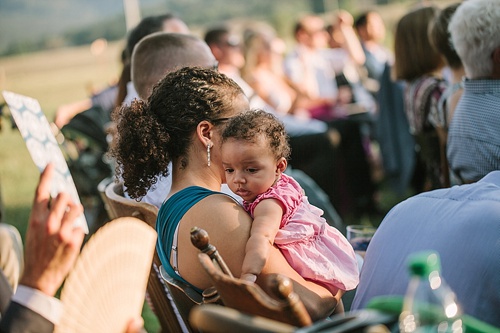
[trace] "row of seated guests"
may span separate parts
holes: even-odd
[[[276,82],[282,82],[272,86],[277,94],[271,97],[263,94],[270,89],[261,89],[251,77],[263,72],[266,56],[254,54],[255,58],[259,60],[259,72],[253,66],[250,46],[255,45],[259,35],[264,43],[276,41],[275,36],[263,35],[258,31],[245,41],[248,48],[245,58],[243,51],[247,49],[238,37],[225,28],[215,28],[206,32],[205,39],[218,62],[219,70],[237,81],[250,98],[252,107],[262,108],[275,114],[285,123],[292,147],[291,167],[288,171],[297,177],[310,196],[325,212],[330,222],[338,224],[341,219],[337,212],[344,214],[368,210],[374,208],[373,197],[374,188],[366,153],[366,144],[363,140],[361,126],[356,122],[344,119],[328,122],[312,118],[308,112],[300,112],[308,102],[300,102],[309,98],[303,98],[299,85],[292,85],[284,75],[281,55],[271,51],[270,55],[273,59],[272,69],[265,72],[267,81],[272,76]],[[189,28],[177,17],[170,14],[145,17],[128,35],[122,74],[117,85],[95,96],[90,100],[67,107],[63,107],[57,112],[56,123],[62,127],[75,112],[82,111],[81,105],[100,105],[109,110],[123,103],[128,104],[138,96],[131,81],[131,57],[134,47],[140,39],[153,32],[160,31],[189,33]],[[152,192],[143,199],[159,207],[169,189],[168,184],[160,181]],[[362,110],[375,110],[372,98],[365,98],[365,102],[353,103],[352,93],[349,91],[344,95],[345,103],[338,103],[352,108],[359,104]],[[341,52],[336,52],[337,56],[331,57],[328,63],[336,66],[331,72],[333,77],[330,85],[335,92],[335,71],[341,72],[338,63],[340,53],[343,64],[349,59]],[[306,33],[309,18],[305,18],[302,23],[298,23],[297,35],[301,41],[309,38]],[[352,23],[344,24],[351,29],[351,36],[343,40],[352,40]],[[244,69],[247,82],[240,75],[240,69]],[[326,34],[323,30],[321,43],[326,43]],[[337,112],[346,113],[339,106]],[[358,95],[359,89],[355,89],[354,94]],[[312,17],[316,23],[318,18]],[[290,96],[284,96],[283,91]],[[114,101],[114,103],[100,103]],[[277,90],[278,86],[284,89]]]
[[[380,69],[391,60],[390,52],[379,44],[385,33],[382,19],[376,12],[371,11],[360,15],[354,24],[361,43],[354,37],[352,16],[345,12],[338,13],[334,24],[330,25],[329,35],[325,33],[322,18],[309,15],[301,19],[296,25],[295,34],[297,46],[285,59],[283,67],[283,43],[272,33],[257,30],[247,34],[244,45],[226,29],[213,29],[206,33],[208,43],[220,64],[220,70],[237,81],[251,98],[251,106],[263,108],[278,115],[286,123],[291,139],[293,153],[291,163],[294,168],[302,170],[316,182],[329,197],[331,202],[342,214],[359,208],[366,209],[374,205],[374,185],[371,173],[373,168],[370,164],[370,147],[365,134],[372,136],[372,129],[364,125],[371,122],[376,109],[375,103],[366,93],[366,80],[360,84],[357,70],[361,65],[367,69],[368,78],[374,81],[380,80]],[[398,55],[395,70],[397,78],[408,81],[405,109],[407,113],[411,132],[417,140],[416,192],[449,185],[446,158],[447,117],[438,111],[441,97],[446,85],[445,79],[438,78],[444,63],[438,52],[433,52],[426,31],[438,9],[429,7],[408,14],[400,21],[395,48]],[[188,29],[184,22],[171,14],[147,18],[130,34],[126,49],[127,59],[120,81],[117,99],[123,100],[123,83],[130,79],[130,57],[134,46],[144,35],[159,30],[188,33]],[[404,61],[418,52],[406,55],[405,36],[413,33],[415,41],[423,44],[416,50],[425,50],[429,56],[420,56],[411,61]],[[368,111],[361,116],[361,123],[351,121],[359,115],[344,120],[345,113],[354,110]],[[341,72],[347,86],[338,81]],[[125,101],[129,103],[136,96],[132,93]],[[330,48],[324,48],[328,36],[330,41]],[[385,155],[387,161],[394,160],[394,156]],[[413,27],[413,22],[420,22],[419,28]],[[435,45],[444,47],[445,43],[438,41]],[[155,204],[159,206],[162,200],[161,196]],[[128,89],[134,90],[128,81]],[[394,146],[394,138],[388,138]]]
[[[261,74],[266,66],[276,67],[276,53],[269,54],[273,63],[266,63],[266,55],[259,55],[259,71],[254,74],[250,74],[250,67],[247,63],[240,38],[231,33],[229,29],[224,27],[207,30],[205,40],[218,63],[218,69],[236,81],[244,90],[253,108],[261,108],[275,114],[285,123],[292,147],[292,168],[288,171],[301,181],[302,187],[307,185],[306,192],[325,212],[331,223],[337,223],[340,219],[335,209],[343,213],[350,211],[356,211],[358,207],[370,208],[373,189],[369,165],[367,161],[359,126],[356,122],[340,121],[329,123],[308,116],[304,117],[278,106],[266,96],[256,93],[266,90],[255,86],[256,80],[251,80],[249,75]],[[169,188],[165,182],[159,181],[155,191],[151,191],[143,200],[160,206]],[[264,75],[273,75],[275,82],[281,82],[283,87],[288,87],[292,96],[285,103],[296,105],[297,91],[290,86],[285,76],[268,68]],[[247,41],[249,45],[255,44],[258,36],[263,38],[262,43],[272,42],[263,39],[270,37],[255,33]],[[127,104],[137,96],[130,82],[128,89],[130,93],[124,100]],[[240,75],[240,68],[246,69],[245,76],[251,81],[249,85]]]
[[[396,186],[400,186],[399,193],[407,188],[401,184],[408,184],[412,178],[412,188],[417,193],[437,188],[445,187],[471,180],[459,175],[465,159],[460,162],[455,158],[457,150],[465,145],[448,144],[448,131],[454,111],[462,91],[462,79],[465,74],[461,59],[450,41],[451,37],[448,31],[448,22],[460,3],[455,3],[441,10],[433,6],[421,6],[407,13],[399,20],[396,28],[394,48],[395,52],[395,63],[387,63],[380,84],[380,90],[378,95],[379,109],[377,125],[377,137],[380,144],[386,175],[389,180],[396,174]],[[487,173],[475,174],[474,180],[478,180]],[[461,135],[454,131],[451,140]],[[392,75],[397,81],[393,82]]]
[[[498,150],[500,145],[495,130],[497,121],[495,100],[495,82],[498,64],[494,56],[498,43],[493,30],[486,30],[483,35],[477,36],[460,26],[450,21],[461,3],[455,3],[441,10],[433,6],[424,6],[411,11],[401,18],[397,26],[395,40],[395,78],[405,81],[404,95],[405,109],[410,129],[415,139],[417,148],[416,177],[417,183],[415,189],[419,192],[479,180],[489,172],[499,168]],[[484,93],[491,92],[493,100],[489,101],[476,93],[480,91]],[[486,116],[484,111],[479,116],[478,109],[483,104],[492,116]],[[484,43],[472,43],[473,38],[480,38]],[[464,91],[463,86],[474,86]],[[466,97],[462,98],[462,91],[467,92]],[[459,34],[458,29],[463,29]]]
[[[208,87],[199,76],[208,75],[210,70],[186,69],[170,74],[155,87],[147,102],[134,103],[131,109],[125,107],[117,116],[120,121],[118,128],[119,138],[124,143],[118,145],[123,151],[115,151],[126,184],[132,197],[141,197],[153,185],[158,174],[167,173],[167,168],[173,173],[172,188],[157,222],[159,236],[158,249],[163,252],[163,261],[175,271],[175,276],[179,276],[202,290],[206,284],[206,279],[202,279],[194,264],[195,252],[189,244],[188,232],[191,227],[200,223],[215,236],[214,243],[221,244],[224,256],[229,258],[231,269],[240,275],[245,251],[242,246],[250,233],[248,216],[239,211],[240,207],[229,198],[219,193],[224,176],[224,171],[220,164],[221,160],[220,143],[220,134],[228,117],[249,106],[240,104],[242,93],[239,88],[222,76],[218,75],[219,81],[207,78],[211,83]],[[257,280],[279,267],[299,280],[298,288],[307,296],[308,290],[301,289],[300,285],[310,287],[318,292],[314,298],[306,300],[308,308],[311,312],[317,305],[316,301],[322,302],[328,300],[335,303],[331,298],[338,299],[338,295],[324,293],[313,284],[305,285],[295,271],[290,268],[274,247],[270,247],[270,256]],[[219,103],[203,103],[204,107],[198,105],[200,98],[176,98],[185,94],[190,84],[184,84],[183,80],[205,87],[195,87],[195,94],[208,94],[204,98],[223,98]],[[138,135],[137,124],[144,125],[151,130],[146,139]],[[215,110],[207,109],[207,105],[223,105],[224,109],[212,115]],[[182,127],[179,121],[179,110],[190,112],[191,116],[182,118]],[[193,130],[188,132],[186,141],[179,131],[186,132],[184,127],[189,123]],[[200,197],[194,198],[191,192],[196,189],[201,192]],[[205,67],[212,67],[214,59],[210,58]],[[142,42],[145,43],[160,36],[151,36]],[[214,90],[221,89],[221,85],[225,87],[224,91],[217,94]],[[231,234],[231,242],[227,243],[227,231]],[[326,313],[313,313],[316,319]],[[171,158],[173,163],[170,170],[168,165]],[[204,113],[202,117],[192,109]],[[468,187],[460,187],[461,191],[467,191]],[[213,210],[214,205],[222,209]],[[164,136],[164,130],[171,134]],[[445,242],[441,237],[437,242]],[[397,255],[398,251],[393,249],[392,252]],[[207,216],[208,209],[213,213]],[[477,183],[479,187],[485,183]],[[439,205],[444,201],[438,200]]]
[[[231,52],[223,49],[228,49],[227,41],[213,45],[210,50],[204,42],[191,43],[194,51],[202,50],[197,60],[190,54],[185,51],[187,41],[181,45],[175,45],[176,37],[150,43],[148,53],[137,52],[136,59],[136,65],[132,70],[137,85],[141,87],[141,91],[137,90],[130,83],[128,89],[129,93],[125,99],[126,105],[136,98],[144,99],[148,97],[154,84],[161,79],[166,72],[179,67],[200,64],[198,59],[206,58],[213,52],[219,56],[220,62],[214,60],[211,65],[227,72],[231,69],[230,63],[237,63],[241,60],[240,54]],[[341,220],[339,216],[326,195],[307,175],[299,170],[289,170],[302,184],[312,200],[321,207],[330,223],[341,227]],[[319,122],[310,121],[298,122],[293,122],[294,118],[290,118],[287,127],[290,131],[304,131],[308,133],[322,133],[316,136],[316,141],[324,147],[333,147],[332,139],[324,133],[326,126]],[[158,179],[155,185],[142,200],[160,207],[170,189],[171,180],[163,177]],[[226,192],[231,193],[225,185],[223,188]],[[177,55],[183,54],[184,58]],[[218,30],[214,34],[218,36]],[[177,51],[177,47],[182,49]],[[243,86],[245,82],[240,82]],[[146,56],[150,57],[143,60]]]
[[[373,297],[391,295],[401,296],[405,294],[409,279],[406,266],[406,257],[415,252],[425,250],[435,250],[441,256],[443,277],[454,291],[463,312],[500,329],[498,310],[500,303],[498,248],[500,207],[499,203],[500,179],[500,133],[498,129],[500,125],[500,43],[499,32],[500,7],[495,0],[469,0],[446,8],[438,15],[431,32],[434,42],[440,29],[442,37],[451,34],[451,42],[465,68],[462,94],[453,112],[453,118],[448,112],[448,157],[452,171],[459,174],[467,184],[421,193],[399,204],[384,218],[369,245],[361,271],[360,281],[351,309],[363,309]],[[424,23],[423,32],[435,9],[426,7],[411,12],[407,19]],[[449,54],[452,50],[441,44],[439,49],[448,51],[447,61],[456,73],[460,72],[458,60],[451,64],[454,56]],[[452,108],[455,90],[450,88],[449,100]],[[410,52],[418,52],[418,48],[413,47]],[[427,50],[427,56],[431,55],[433,51]],[[428,119],[420,118],[428,123]]]
[[[463,144],[448,145],[448,131],[453,115],[454,110],[461,95],[465,72],[460,58],[450,41],[451,37],[448,31],[448,22],[460,3],[455,3],[441,10],[433,6],[423,6],[409,12],[400,19],[396,28],[394,49],[396,58],[394,63],[387,57],[387,53],[379,49],[381,62],[375,62],[373,56],[365,45],[377,45],[374,40],[369,44],[363,41],[368,25],[377,26],[376,13],[370,12],[357,18],[355,25],[362,42],[366,57],[365,67],[372,74],[385,63],[385,70],[382,77],[378,77],[381,90],[377,94],[379,110],[377,121],[377,138],[381,149],[387,180],[393,178],[401,194],[407,189],[406,185],[412,178],[412,188],[416,193],[479,179],[486,174],[484,171],[469,179],[460,175],[464,164],[469,163],[468,169],[471,170],[470,158],[463,158],[464,151],[468,151]],[[463,136],[463,131],[454,130],[451,136],[452,143],[456,137]],[[494,161],[488,165],[488,171],[494,169]],[[462,148],[462,156],[458,162],[457,154]],[[369,17],[373,22],[366,25]],[[394,82],[392,75],[398,80]],[[483,150],[482,155],[488,154]]]
[[[337,101],[337,87],[335,71],[341,58],[347,63],[345,53],[323,48],[326,44],[328,38],[321,18],[314,16],[306,16],[298,22],[295,31],[297,48],[318,59],[311,59],[308,66],[317,66],[323,63],[324,70],[313,68],[304,71],[305,60],[298,61],[293,52],[283,59],[282,49],[273,32],[257,30],[247,32],[244,45],[240,42],[240,38],[229,29],[225,27],[211,29],[205,33],[205,40],[219,63],[219,70],[236,81],[250,98],[251,106],[264,109],[275,114],[284,122],[289,134],[292,148],[291,165],[294,169],[300,169],[310,176],[327,193],[335,207],[341,214],[358,210],[366,210],[371,208],[374,189],[360,124],[345,117],[347,107],[356,105],[367,110],[376,106],[368,93],[368,103],[351,103],[352,96],[350,91]],[[310,84],[301,76],[306,72],[315,73],[309,77]],[[313,111],[321,109],[327,113],[321,116]],[[313,94],[311,86],[322,88]],[[317,29],[314,35],[307,31]],[[297,74],[287,73],[287,68]],[[331,112],[337,112],[336,116]]]

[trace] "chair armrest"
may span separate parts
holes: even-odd
[[[260,332],[265,333],[281,332],[285,333],[290,332],[295,332],[297,327],[270,319],[258,316],[249,315],[228,307],[218,305],[204,304],[193,308],[189,316],[189,321],[192,326],[205,333],[231,333],[235,332],[242,333],[253,333]]]

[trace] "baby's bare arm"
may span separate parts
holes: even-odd
[[[281,203],[274,199],[266,199],[258,203],[254,211],[254,218],[251,229],[250,237],[246,245],[246,252],[242,268],[242,274],[241,278],[247,280],[254,282],[258,274],[260,274],[268,258],[270,249],[273,245],[275,236],[279,229],[283,213],[283,209]]]

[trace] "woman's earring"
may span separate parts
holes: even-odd
[[[211,163],[210,152],[210,150],[211,146],[209,142],[207,145],[207,163],[210,168]]]

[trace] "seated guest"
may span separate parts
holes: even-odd
[[[464,182],[475,182],[491,171],[500,169],[500,31],[500,7],[498,1],[492,0],[470,0],[462,3],[456,11],[449,24],[449,28],[453,45],[464,65],[466,77],[462,96],[456,108],[449,128],[447,154],[451,170]]]
[[[446,81],[442,77],[441,72],[445,64],[441,55],[431,45],[428,33],[430,23],[439,12],[439,8],[432,6],[424,6],[411,11],[404,15],[398,22],[395,35],[395,75],[398,80],[404,80],[406,83],[404,95],[405,109],[411,133],[414,137],[416,142],[415,151],[417,159],[415,174],[415,191],[420,192],[449,186],[448,167],[445,158],[446,130],[440,126],[436,119],[439,118],[437,105],[440,98],[447,85]]]
[[[0,270],[2,270],[6,277],[10,287],[14,291],[16,290],[20,276],[22,273],[24,264],[23,259],[22,241],[18,230],[13,226],[9,224],[0,222]],[[0,221],[1,219],[1,210],[0,212]]]
[[[150,95],[154,85],[168,73],[185,66],[215,67],[216,61],[210,50],[203,40],[191,35],[174,33],[164,33],[160,32],[151,34],[139,42],[132,55],[131,66],[132,83],[138,96],[141,100],[146,100]],[[160,207],[170,190],[171,182],[171,176],[167,177],[158,177],[154,185],[141,200],[154,205]]]
[[[53,332],[55,323],[57,324],[63,311],[61,303],[54,296],[73,266],[78,255],[85,234],[81,228],[74,228],[75,219],[83,212],[82,206],[74,203],[68,194],[62,193],[50,201],[50,188],[54,165],[48,165],[40,178],[31,212],[26,236],[25,267],[17,289],[7,309],[0,317],[0,332],[4,333],[29,332]],[[142,324],[142,318],[133,318],[129,323],[126,332],[140,332]]]
[[[241,76],[248,84],[258,96],[274,109],[276,113],[281,115],[290,114],[298,115],[301,111],[295,107],[300,97],[298,93],[290,84],[282,72],[282,60],[281,56],[276,49],[276,44],[279,40],[273,33],[255,30],[246,32],[245,45],[244,49],[245,61],[244,65],[241,70]]]
[[[167,74],[181,67],[190,66],[199,66],[207,68],[213,68],[217,66],[217,62],[208,46],[203,40],[191,35],[172,33],[155,33],[144,38],[136,47],[132,59],[132,81],[140,99],[145,100],[149,97],[154,85]],[[141,200],[154,205],[160,208],[171,188],[171,175],[164,177],[157,177],[156,183]],[[331,223],[341,227],[341,220],[337,213],[328,200],[321,196],[322,192],[315,183],[308,186],[302,186],[315,190],[308,191],[312,202],[320,202],[324,204],[318,204],[325,212],[325,217]],[[224,183],[221,190],[239,199],[236,195],[229,190]],[[304,182],[313,182],[303,173],[299,178]],[[298,170],[293,173],[297,175]]]
[[[167,74],[183,67],[192,66],[198,66],[210,68],[217,68],[217,62],[207,45],[199,38],[192,35],[176,33],[157,32],[147,36],[139,42],[132,55],[131,68],[132,82],[141,100],[147,100],[151,94],[154,86]]]
[[[335,107],[341,105],[346,104],[348,100],[342,100],[335,80],[336,74],[334,68],[334,63],[328,55],[329,53],[327,48],[328,35],[325,29],[323,20],[319,16],[313,15],[308,15],[299,19],[296,23],[294,30],[294,35],[296,44],[289,54],[285,57],[284,62],[285,73],[289,79],[295,86],[302,96],[301,103],[304,108],[308,110],[310,117],[318,119],[328,121],[338,117],[342,117],[346,114],[335,114]],[[348,95],[346,99],[351,98]]]
[[[184,281],[200,291],[212,286],[198,260],[198,250],[190,242],[190,230],[196,226],[208,231],[211,239],[235,276],[241,276],[241,266],[245,253],[245,246],[250,234],[251,218],[236,201],[227,195],[220,192],[221,184],[225,182],[225,174],[222,165],[220,148],[221,134],[227,119],[249,109],[248,99],[239,86],[225,75],[211,69],[193,68],[187,67],[167,75],[156,85],[147,101],[133,103],[130,107],[122,107],[118,116],[118,131],[112,153],[116,159],[129,194],[134,197],[144,196],[160,173],[165,176],[172,172],[172,188],[159,212],[156,227],[158,233],[157,250],[163,266],[173,278]],[[321,285],[305,280],[292,268],[278,249],[272,245],[269,257],[256,282],[264,288],[267,275],[278,273],[287,276],[294,281],[294,289],[302,299],[313,320],[324,318],[330,314],[339,302],[342,292],[334,295]],[[172,167],[167,167],[171,161]]]
[[[117,98],[116,105],[118,107],[124,103],[129,105],[133,99],[138,97],[132,79],[132,55],[137,44],[144,38],[151,34],[159,32],[163,32],[183,34],[190,34],[190,31],[186,24],[179,18],[172,14],[163,15],[148,17],[144,18],[129,34],[125,51],[128,61],[126,67],[122,72],[119,82],[119,86],[120,90]]]
[[[406,258],[414,252],[425,250],[434,250],[440,255],[442,266],[442,275],[455,293],[464,313],[500,328],[500,317],[497,312],[500,307],[500,286],[499,282],[500,270],[500,249],[499,245],[500,235],[500,171],[493,171],[477,183],[457,186],[451,188],[435,190],[417,195],[399,204],[390,211],[377,230],[368,247],[360,277],[360,282],[351,309],[362,309],[374,296],[395,295],[405,296],[409,280]]]
[[[438,105],[439,110],[438,114],[443,119],[438,119],[442,127],[447,129],[452,117],[455,108],[462,94],[462,89],[463,85],[462,80],[465,75],[464,67],[460,58],[450,41],[451,37],[448,28],[451,18],[461,3],[455,3],[444,8],[431,24],[429,35],[431,43],[441,54],[445,58],[447,66],[445,69],[449,71],[449,85],[442,95]]]
[[[391,65],[394,61],[392,52],[382,44],[386,35],[385,23],[379,13],[373,10],[368,10],[359,15],[354,22],[354,26],[359,38],[366,57],[364,65],[366,69],[368,77],[376,82],[380,81],[387,63]],[[371,85],[374,89],[370,90],[375,93],[378,89],[378,87],[372,83]]]
[[[73,225],[75,220],[83,211],[83,207],[72,202],[68,194],[62,193],[52,200],[49,208],[50,188],[54,165],[49,165],[41,175],[31,212],[26,238],[25,261],[24,272],[20,279],[18,288],[12,298],[9,306],[1,318],[0,325],[0,332],[52,332],[60,317],[62,312],[61,304],[54,296],[72,267],[78,255],[85,234],[81,228],[74,229]]]
[[[328,128],[327,124],[322,121],[305,117],[299,117],[293,114],[281,113],[272,106],[273,103],[269,103],[259,96],[254,90],[242,77],[240,71],[245,65],[246,62],[239,37],[226,27],[215,27],[207,30],[204,39],[218,62],[218,70],[228,76],[236,82],[243,90],[250,100],[250,106],[253,108],[260,108],[272,113],[279,117],[284,123],[287,131],[291,136],[299,136],[313,134],[323,134],[327,132]]]
[[[367,59],[364,52],[361,44],[353,28],[353,18],[351,14],[345,11],[338,11],[335,16],[335,23],[327,26],[326,30],[328,33],[328,43],[329,47],[326,53],[332,60],[336,77],[336,81],[339,91],[339,95],[352,96],[346,99],[348,104],[343,106],[352,119],[354,117],[360,118],[369,123],[376,112],[376,103],[374,98],[366,88],[360,74],[362,71],[362,67]]]
[[[435,121],[438,127],[442,129],[440,132],[443,137],[441,140],[446,145],[449,126],[456,106],[461,97],[463,89],[463,78],[465,75],[464,67],[459,57],[450,41],[451,38],[448,30],[449,22],[460,3],[455,3],[443,9],[436,17],[430,25],[429,34],[430,42],[443,57],[446,61],[447,66],[442,71],[449,74],[447,75],[448,86],[443,92],[438,102],[437,107],[438,112]],[[461,180],[454,176],[453,172],[449,169],[449,164],[446,155],[446,146],[439,151],[442,155],[441,159],[445,164],[443,168],[448,167],[449,181],[451,185],[460,184]]]

